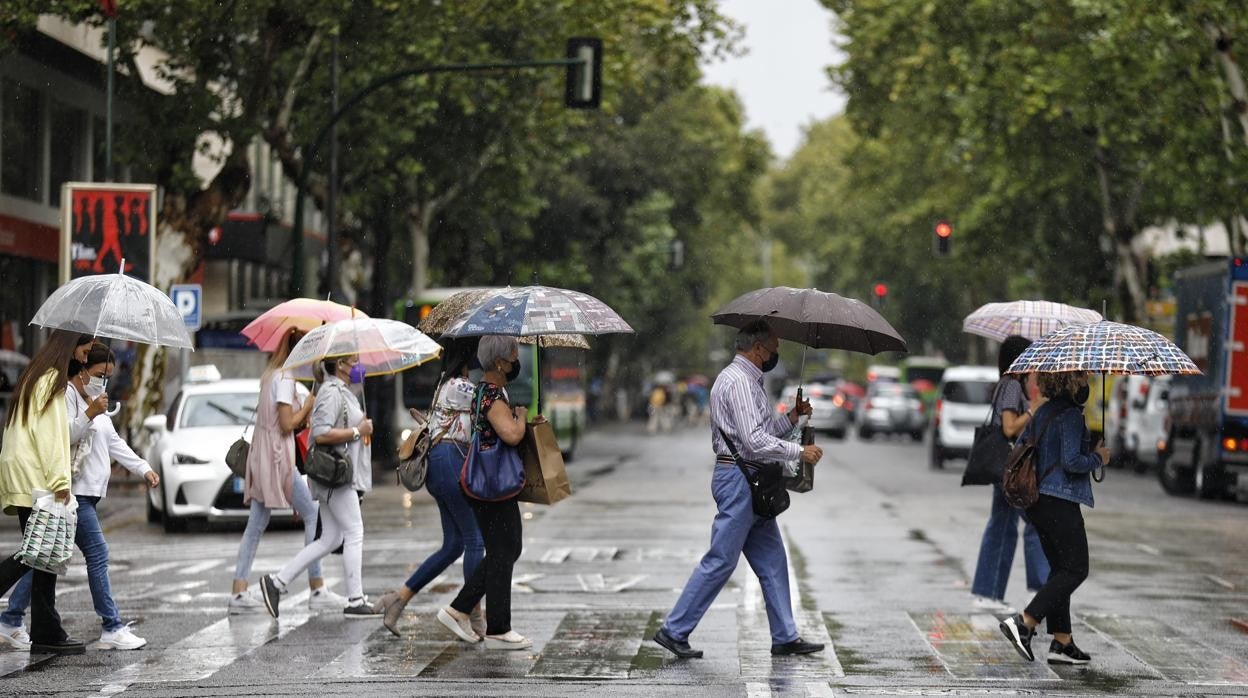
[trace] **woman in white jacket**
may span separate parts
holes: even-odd
[[[139,649],[147,643],[145,639],[135,636],[121,619],[112,595],[108,571],[108,549],[96,511],[97,504],[106,494],[113,460],[145,479],[149,487],[157,487],[160,479],[147,462],[138,456],[117,433],[109,416],[99,411],[106,384],[114,369],[115,359],[107,346],[99,342],[92,344],[82,370],[70,378],[67,399],[73,446],[71,450],[72,491],[78,503],[75,542],[84,555],[94,607],[102,622],[102,634],[95,646],[100,649]],[[25,612],[30,603],[31,575],[27,574],[12,590],[7,611],[0,616],[0,623],[10,628],[21,627]],[[82,438],[73,441],[79,433]]]

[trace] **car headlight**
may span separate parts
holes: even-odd
[[[181,465],[189,465],[208,464],[210,461],[202,459],[192,455],[181,453],[175,453],[173,456],[173,463]]]

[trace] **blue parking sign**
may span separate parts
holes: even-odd
[[[192,332],[199,330],[201,326],[202,304],[202,286],[198,284],[181,284],[171,286],[170,296],[182,317],[187,329]]]

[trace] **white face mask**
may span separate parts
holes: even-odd
[[[85,384],[83,389],[85,394],[92,399],[104,394],[107,384],[107,379],[100,377],[90,377],[89,381]]]

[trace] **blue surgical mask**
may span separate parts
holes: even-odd
[[[362,363],[357,363],[351,366],[349,377],[350,383],[355,384],[363,383],[365,378],[366,370]]]

